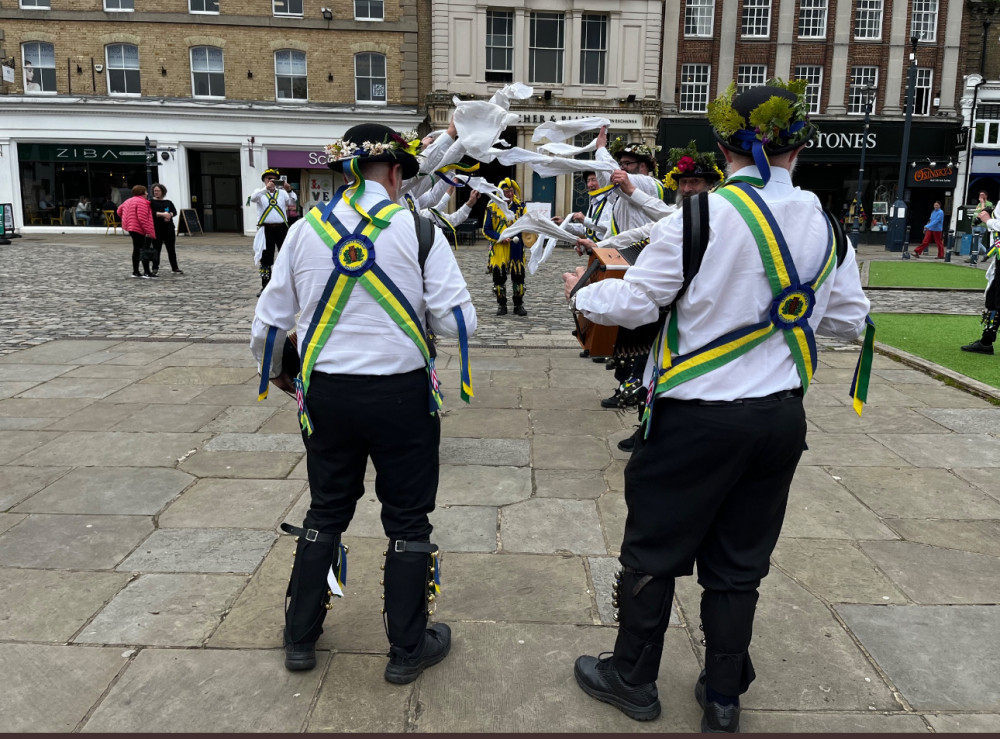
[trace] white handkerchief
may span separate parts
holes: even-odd
[[[500,106],[506,110],[509,109],[510,101],[515,99],[522,100],[530,98],[533,93],[533,88],[520,82],[514,82],[505,86],[496,92],[489,102]]]
[[[506,220],[511,220],[515,217],[509,209],[507,201],[502,196],[498,196],[491,192],[487,192],[487,197],[498,206],[499,210]]]
[[[578,134],[593,130],[598,130],[603,126],[610,126],[610,120],[605,118],[592,116],[573,120],[545,122],[536,127],[532,137],[532,142],[537,143],[545,139],[551,142],[561,142],[574,137]]]
[[[492,158],[486,158],[491,148],[503,130],[517,121],[519,117],[500,106],[486,101],[462,101],[454,96],[453,101],[456,107],[453,118],[460,141],[469,155],[482,162],[490,162]]]
[[[571,157],[596,150],[596,139],[585,146],[579,147],[563,143],[554,143],[542,144],[537,149],[557,156]]]
[[[338,583],[333,567],[331,567],[327,576],[328,585],[333,595],[337,597],[344,597],[343,592]]]
[[[553,156],[540,152],[533,152],[517,147],[510,149],[491,149],[487,152],[491,162],[494,157],[507,167],[518,164],[527,164],[541,177],[556,176],[573,172],[590,171],[604,171],[611,172],[618,168],[617,163],[598,160],[580,160]]]
[[[543,237],[531,250],[531,255],[527,267],[528,273],[534,275],[541,264],[548,260],[554,250],[557,241],[549,237]]]
[[[499,240],[504,240],[526,231],[534,232],[542,236],[550,237],[556,240],[569,242],[575,244],[578,237],[567,231],[553,222],[547,214],[536,212],[527,212],[511,224],[500,234]]]

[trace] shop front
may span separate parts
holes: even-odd
[[[344,182],[343,175],[327,167],[327,156],[324,148],[317,148],[310,150],[267,150],[267,167],[279,170],[281,175],[286,176],[298,198],[301,215],[310,209],[320,203],[328,202],[336,191]]]
[[[17,145],[23,223],[27,225],[84,226],[104,226],[103,210],[116,209],[121,202],[131,196],[131,188],[135,185],[145,185],[147,177],[144,141],[133,143],[116,144],[98,143],[21,143]],[[155,182],[157,169],[154,165],[152,171]]]

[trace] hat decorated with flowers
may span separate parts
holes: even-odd
[[[415,156],[420,146],[420,139],[409,141],[387,126],[375,123],[368,123],[355,126],[347,130],[342,138],[326,146],[328,167],[340,170],[345,164],[353,161],[359,164],[376,162],[397,163],[401,165],[403,178],[407,179],[416,176],[419,170],[419,164]]]
[[[711,183],[724,179],[723,173],[717,165],[715,154],[711,152],[698,152],[695,140],[691,140],[685,148],[671,148],[668,152],[666,166],[670,168],[663,180],[665,186],[673,191],[677,189],[679,180],[685,177],[699,177]]]
[[[788,152],[808,142],[818,129],[810,122],[805,92],[809,81],[803,79],[786,82],[774,78],[766,84],[737,93],[735,83],[731,83],[725,92],[708,104],[708,120],[718,141],[729,150],[745,156],[752,156],[765,185],[770,177],[770,167],[766,155]]]
[[[661,147],[657,146],[650,146],[644,143],[626,143],[620,137],[616,137],[608,146],[608,150],[615,159],[620,161],[623,156],[628,155],[646,163],[650,171],[654,171],[656,167],[655,156]]]

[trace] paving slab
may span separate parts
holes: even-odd
[[[0,511],[8,510],[21,501],[32,495],[70,471],[70,467],[25,467],[9,466],[0,466]]]
[[[109,364],[131,365],[144,366],[157,361],[162,360],[190,345],[182,342],[131,341],[119,343],[107,349],[103,362]],[[93,354],[82,359],[92,358],[97,359]]]
[[[0,534],[1,534],[19,523],[27,517],[20,514],[0,513]]]
[[[166,432],[194,433],[225,410],[225,406],[200,405],[177,405],[151,404],[143,410],[112,426],[111,431]]]
[[[300,480],[246,479],[209,479],[198,480],[163,512],[158,519],[160,528],[237,528],[274,530],[284,518],[285,513],[303,493],[306,485]]]
[[[547,372],[540,372],[524,370],[494,370],[490,372],[491,375],[491,387],[507,387],[525,389],[549,388],[550,385]]]
[[[0,619],[4,641],[66,642],[129,581],[131,575],[111,572],[56,571],[10,568],[0,568]]]
[[[604,391],[614,386],[613,374],[606,371],[603,366],[591,363],[591,367],[582,366],[578,369],[556,368],[549,371],[549,380],[552,387],[566,388],[593,389]]]
[[[258,408],[288,408],[294,405],[294,399],[273,388],[265,400],[259,401],[256,387],[252,388],[246,385],[216,385],[208,387],[194,386],[188,387],[188,392],[195,393],[188,402],[192,404],[202,404],[236,406],[248,406]]]
[[[620,554],[621,544],[623,544],[625,523],[627,516],[627,508],[623,493],[612,491],[603,495],[598,499],[597,504],[606,546],[609,554],[616,555]]]
[[[117,569],[121,571],[160,572],[241,573],[252,573],[270,549],[276,536],[274,532],[230,528],[210,529],[158,529]]]
[[[603,470],[603,475],[611,491],[624,492],[624,471],[629,459],[612,459],[610,465]]]
[[[992,556],[1000,558],[1000,520],[969,521],[912,519],[887,519],[886,523],[906,540],[933,546]]]
[[[530,450],[529,441],[525,439],[469,439],[442,437],[439,450],[439,463],[444,464],[461,464],[528,467]]]
[[[861,547],[890,578],[917,603],[928,604],[1000,604],[1000,558],[907,542],[862,542]]]
[[[128,660],[121,648],[59,646],[0,643],[0,674],[18,678],[5,680],[5,687],[0,696],[0,732],[53,732],[68,733],[74,730]]]
[[[102,399],[132,384],[133,380],[123,379],[72,378],[60,377],[35,386],[21,393],[18,397],[41,399],[83,398]]]
[[[840,539],[897,539],[896,534],[881,522],[878,517],[862,504],[829,473],[821,467],[801,465],[797,468],[790,489],[782,533],[785,537]]]
[[[64,513],[142,515],[154,515],[193,482],[194,478],[178,470],[159,468],[128,467],[124,468],[84,467],[76,468],[17,506],[16,513]]]
[[[233,343],[213,342],[198,342],[200,343],[186,345],[169,355],[169,361],[172,366],[178,367],[215,366],[234,366],[226,364],[219,364],[223,361],[239,361],[242,366],[254,367],[254,360],[246,342]]]
[[[297,410],[293,409],[276,409],[271,417],[258,430],[259,433],[266,434],[298,434],[301,438],[301,428],[299,424]]]
[[[502,547],[505,552],[526,552],[550,554],[606,555],[607,551],[601,530],[595,502],[547,498],[537,498],[501,508],[500,533]]]
[[[909,603],[908,599],[876,565],[851,542],[840,540],[796,539],[781,537],[772,556],[773,561],[786,573],[814,594],[828,602],[885,604],[892,603]]]
[[[44,445],[18,459],[20,464],[35,466],[49,465],[130,467],[140,463],[148,467],[174,467],[188,452],[201,446],[209,435],[195,433],[93,432],[70,431],[65,433],[47,432],[58,436]]]
[[[894,386],[897,392],[919,401],[910,405],[931,408],[987,408],[991,407],[988,402],[976,396],[962,390],[939,383],[933,385],[919,384],[906,385],[902,384]]]
[[[262,454],[254,452],[221,452],[199,451],[180,463],[180,468],[189,473],[202,478],[285,478],[304,456],[304,451],[300,453],[274,453]]]
[[[439,469],[439,481],[436,501],[438,506],[455,505],[482,505],[499,506],[530,498],[532,494],[531,471],[524,467],[511,467],[476,465],[443,465]]]
[[[830,385],[811,384],[804,398],[803,404],[807,412],[807,418],[814,408],[827,407],[843,407],[851,404],[847,385],[843,387]]]
[[[903,457],[898,455],[874,438],[857,434],[839,433],[808,433],[806,439],[808,449],[804,451],[800,460],[800,465],[854,466],[861,467],[881,465],[900,465],[907,464]],[[929,444],[933,434],[913,435],[909,437],[914,443]]]
[[[429,516],[430,521],[434,528],[432,539],[443,551],[456,552],[495,552],[498,547],[497,542],[498,538],[497,531],[498,525],[497,508],[492,506],[462,506],[442,507],[438,506]]]
[[[116,403],[96,402],[64,418],[47,420],[46,428],[54,430],[79,431],[107,431],[120,422],[145,410],[151,406],[140,403]],[[160,406],[164,408],[174,408],[174,406]]]
[[[23,430],[46,429],[48,428],[53,419],[49,418],[32,418],[10,417],[0,416],[0,430]],[[2,385],[0,387],[0,398],[4,397]]]
[[[624,426],[623,414],[609,413],[607,409],[587,410],[570,410],[534,409],[530,412],[532,429],[535,434],[566,435],[582,435],[605,438],[610,434],[621,430]]]
[[[917,412],[940,425],[954,432],[964,434],[983,434],[996,433],[1000,426],[1000,408],[933,408],[919,409]],[[1000,465],[1000,460],[993,457],[993,461]],[[990,456],[984,456],[984,462],[990,460]]]
[[[25,431],[3,430],[0,434],[0,464],[8,464],[58,438],[62,432],[48,431]],[[27,466],[37,466],[31,462],[26,462]]]
[[[122,379],[136,381],[141,380],[160,369],[156,366],[136,366],[101,364],[89,364],[70,369],[62,376],[66,377],[89,378]]]
[[[770,573],[762,582],[750,650],[757,677],[741,702],[745,708],[778,711],[897,711],[902,708],[875,669],[825,604],[773,567]],[[699,634],[701,588],[691,576],[677,579],[677,597],[684,614],[691,614],[692,633]]]
[[[319,649],[379,655],[384,662],[388,647],[381,613],[384,588],[381,584],[386,541],[345,536],[343,541],[348,547],[348,579],[345,585],[345,597],[335,599],[324,623],[324,631],[317,644]],[[281,536],[208,642],[210,648],[262,648],[281,649],[285,596],[296,544],[292,536]],[[447,603],[451,587],[445,569],[442,602]],[[275,652],[274,668],[281,671],[280,652]]]
[[[810,409],[808,413],[808,419],[818,430],[828,433],[908,433],[912,434],[931,433],[943,433],[945,429],[943,425],[922,414],[919,410],[900,407],[873,406],[865,409],[863,415],[859,418],[852,408],[821,407]]]
[[[87,721],[82,730],[91,733],[136,732],[197,732],[206,730],[205,717],[211,716],[211,729],[216,732],[297,732],[301,730],[311,702],[327,666],[328,655],[320,655],[320,666],[312,671],[292,673],[281,667],[280,653],[274,650],[200,650],[144,649],[135,659]]]
[[[918,467],[932,467],[955,468],[985,466],[984,460],[1000,460],[1000,439],[988,434],[926,434],[918,436],[907,434],[879,434],[871,434],[872,439],[884,445],[912,465]]]
[[[386,660],[384,656],[337,653],[332,658],[329,671],[322,685],[314,708],[310,714],[306,731],[313,733],[369,732],[374,733],[406,733],[410,726],[411,702],[420,685],[433,678],[434,669],[416,683],[409,686],[393,685],[384,679]]]
[[[257,431],[273,416],[278,412],[275,408],[264,407],[228,406],[222,412],[199,430],[214,433],[253,433]],[[187,404],[186,408],[190,409],[196,407],[192,404]],[[266,433],[274,433],[270,431]]]
[[[0,357],[0,364],[76,364],[76,360],[87,355],[104,350],[118,343],[114,341],[73,340],[56,340]]]
[[[546,557],[522,554],[504,554],[499,556],[477,553],[461,553],[445,551],[442,562],[442,594],[439,604],[439,617],[443,620],[533,622],[595,624],[591,593],[583,560],[575,557]]]
[[[111,570],[154,530],[151,518],[146,516],[98,515],[61,515],[33,514],[0,536],[0,566],[46,569],[87,570]]]
[[[802,735],[808,733],[833,734],[848,733],[928,733],[927,727],[921,717],[913,714],[885,713],[870,711],[866,713],[854,712],[779,712],[745,711],[741,715],[740,728],[743,733],[785,733]]]
[[[50,399],[8,398],[0,401],[0,417],[38,418],[42,417],[57,418],[64,418],[94,403],[93,399],[80,398]]]
[[[571,499],[597,499],[606,492],[608,488],[607,483],[603,476],[593,470],[551,470],[537,469],[534,474],[536,493],[538,497],[564,498]]]
[[[205,445],[205,451],[256,452],[288,452],[292,453],[305,452],[302,436],[296,433],[282,434],[268,434],[258,433],[248,434],[226,433],[217,435]]]
[[[515,409],[519,407],[520,403],[521,392],[519,388],[507,387],[489,387],[487,383],[480,386],[474,386],[474,394],[468,406],[460,400],[457,393],[450,393],[444,397],[444,408],[456,410],[467,407],[471,409],[491,408],[502,409]]]
[[[587,559],[594,596],[596,600],[600,623],[609,626],[618,626],[613,614],[618,610],[612,605],[613,587],[616,573],[623,567],[617,557],[591,557]],[[670,626],[678,626],[682,624],[676,609],[672,606],[669,622]]]
[[[192,401],[204,388],[197,386],[141,385],[143,384],[134,383],[104,398],[105,402],[118,403],[175,404],[184,404]]]
[[[168,574],[145,574],[132,581],[111,600],[73,641],[77,643],[195,647],[201,646],[218,625],[229,607],[247,582],[247,577],[238,575]]]
[[[573,664],[577,656],[611,650],[616,631],[607,627],[538,624],[466,623],[454,625],[452,651],[447,659],[420,678],[431,682],[419,690],[422,710],[417,719],[419,733],[482,732],[659,733],[669,731],[697,732],[701,713],[690,694],[699,669],[687,637],[678,630],[668,630],[659,680],[662,715],[652,722],[635,722],[613,707],[590,698],[578,686],[573,676]]]
[[[844,486],[878,515],[888,518],[992,519],[1000,518],[1000,502],[973,487],[949,470],[930,468],[871,467],[867,468],[834,468],[833,472]]]
[[[877,606],[845,605],[836,609],[854,633],[908,702],[917,710],[952,710],[1000,713],[1000,686],[995,678],[1000,665],[1000,642],[996,638],[1000,625],[1000,610],[994,607],[970,606]],[[942,669],[943,664],[960,664],[962,669]]]
[[[968,482],[980,490],[984,491],[994,499],[1000,501],[1000,476],[997,476],[995,468],[960,468],[951,470],[955,475]]]
[[[600,399],[611,395],[613,391],[613,379],[609,373],[608,390],[602,391],[593,388],[585,389],[567,389],[555,387],[543,390],[526,388],[521,390],[521,407],[529,409],[578,410],[595,410],[600,409]]]
[[[518,409],[504,409],[466,408],[447,412],[441,419],[442,435],[449,437],[482,438],[500,438],[523,439],[529,435],[529,420],[527,411]]]
[[[149,384],[179,386],[195,385],[200,386],[233,385],[240,385],[259,375],[254,367],[233,368],[194,366],[172,366],[163,369],[143,379],[140,384]]]
[[[60,364],[8,364],[0,364],[0,382],[27,381],[32,385],[45,382],[73,370],[72,366]]]
[[[606,440],[590,436],[536,435],[531,438],[532,452],[532,465],[534,469],[567,470],[587,469],[597,471],[606,468],[611,460]]]
[[[1000,733],[1000,714],[995,713],[991,714],[929,714],[924,717],[937,733],[973,732],[980,733]]]

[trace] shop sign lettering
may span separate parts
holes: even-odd
[[[950,178],[954,173],[954,168],[948,166],[937,168],[923,167],[914,171],[914,181],[921,182],[935,179],[946,178]]]
[[[606,118],[611,122],[612,127],[640,128],[642,124],[641,116],[635,115],[603,115],[597,112],[593,113],[567,113],[557,114],[550,112],[540,112],[536,113],[520,112],[517,125],[525,126],[551,122],[575,120],[591,117],[595,115]]]
[[[120,146],[44,144],[33,144],[23,143],[18,145],[19,158],[24,161],[107,162],[138,163],[147,161],[144,148],[124,148]]]
[[[860,132],[856,133],[820,133],[807,143],[807,148],[846,149],[860,149],[864,147],[871,149],[875,149],[877,145],[877,135],[874,131],[867,134],[867,143],[865,144],[865,134]]]

